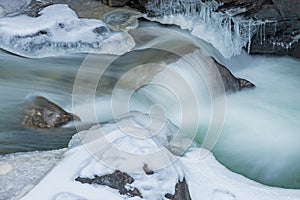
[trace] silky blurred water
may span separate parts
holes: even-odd
[[[299,143],[300,135],[299,121],[300,117],[300,61],[291,58],[281,57],[250,56],[245,53],[227,60],[221,57],[214,48],[206,44],[202,47],[221,62],[230,68],[235,75],[249,80],[256,85],[256,89],[229,94],[226,97],[226,113],[224,125],[221,136],[213,151],[217,159],[228,168],[255,180],[268,185],[292,188],[300,188],[300,147]],[[40,59],[26,59],[0,50],[0,154],[15,152],[65,148],[69,140],[77,130],[72,126],[48,130],[30,129],[22,127],[20,123],[23,103],[31,96],[41,95],[56,103],[68,111],[72,112],[72,100],[73,84],[77,73],[87,54],[78,54]],[[148,49],[133,51],[121,57],[108,68],[101,80],[95,93],[96,100],[95,111],[102,123],[113,120],[110,95],[119,79],[128,71],[135,66],[151,62],[156,63],[178,59],[177,55],[161,50]],[[159,104],[165,108],[166,115],[175,125],[180,125],[180,107],[183,102],[178,102],[175,95],[165,88],[149,85],[136,91],[130,102],[130,109],[146,112],[153,105]],[[203,93],[198,91],[199,86],[197,80],[189,66],[180,63],[173,68],[184,77],[194,79],[191,83],[201,100]],[[210,113],[203,110],[199,130],[195,139],[201,146],[210,118]],[[159,70],[150,70],[146,69],[137,72],[135,76],[154,77],[157,81],[170,78],[168,74]],[[121,85],[121,89],[130,90],[135,87],[134,83],[129,81]],[[80,83],[88,89],[90,81],[88,76]],[[88,123],[97,123],[89,119],[90,112],[81,118]],[[85,111],[84,98],[81,105],[76,105],[80,110]],[[106,60],[110,56],[102,55],[98,59]],[[189,99],[186,99],[184,103],[189,105]],[[95,67],[91,72],[99,70]],[[174,45],[178,41],[174,38]],[[103,67],[100,61],[99,68]],[[207,104],[208,111],[211,105]],[[189,116],[192,121],[194,116]]]
[[[61,148],[65,147],[72,135],[77,131],[73,128],[54,129],[48,130],[29,129],[21,126],[24,105],[30,97],[41,95],[56,103],[64,108],[70,107],[72,89],[74,78],[83,58],[83,55],[70,56],[54,58],[40,59],[29,59],[13,55],[0,50],[0,102],[0,154],[23,151],[27,151],[53,149]]]

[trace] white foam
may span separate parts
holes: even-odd
[[[113,54],[120,55],[132,49],[135,44],[131,36],[126,33],[111,33],[104,23],[102,21],[93,19],[79,19],[74,11],[70,9],[67,5],[61,4],[57,4],[45,8],[40,12],[41,16],[35,18],[23,15],[11,17],[0,18],[0,39],[1,43],[0,47],[6,50],[19,55],[27,57],[41,57],[61,55],[68,53],[89,52],[93,51],[97,53]]]

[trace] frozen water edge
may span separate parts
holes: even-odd
[[[56,163],[60,160],[65,149],[61,149],[63,150],[59,150],[40,152],[35,152],[21,153],[11,154],[0,156],[0,199],[6,200],[19,199],[23,196],[35,186]]]
[[[156,0],[158,1],[153,1],[147,4],[147,8],[150,15],[146,18],[149,20],[158,22],[164,24],[176,25],[183,29],[190,30],[191,34],[212,44],[226,59],[236,55],[239,55],[244,47],[247,47],[249,53],[251,46],[251,40],[253,35],[259,27],[271,22],[258,21],[251,19],[245,19],[240,16],[234,16],[246,10],[240,9],[233,9],[225,11],[226,12],[217,11],[217,9],[221,4],[216,1],[207,1],[204,3],[200,1],[196,0],[182,1],[184,0],[172,0],[166,1]]]
[[[138,126],[129,125],[120,130],[117,124],[113,123],[102,126],[96,126],[87,131],[84,131],[74,136],[63,158],[45,177],[37,186],[23,198],[23,200],[42,199],[107,199],[141,199],[137,197],[120,196],[117,191],[104,186],[84,184],[74,181],[77,176],[92,178],[95,175],[101,175],[114,172],[113,166],[119,166],[118,170],[124,168],[124,164],[130,164],[131,169],[138,170],[142,168],[143,162],[147,163],[150,168],[155,168],[155,161],[151,163],[151,159],[155,160],[155,156],[149,156],[150,160],[129,159],[121,154],[115,154],[112,150],[112,144],[125,151],[129,151],[136,154],[137,152],[150,153],[163,149],[161,145],[158,141],[166,141],[171,135],[176,134],[176,127],[167,121],[164,126],[156,135],[161,140],[155,140],[148,138],[142,142],[136,142],[140,139],[124,133],[128,129],[132,134],[141,132],[141,126],[145,126],[149,122],[146,115],[135,113],[131,120],[135,120]],[[182,157],[175,157],[171,165],[167,165],[155,171],[156,176],[146,176],[143,172],[137,173],[127,170],[128,174],[136,180],[130,186],[138,188],[145,199],[164,199],[163,194],[168,193],[174,193],[175,183],[185,177],[189,186],[192,199],[213,199],[217,200],[228,199],[234,199],[249,200],[256,199],[295,200],[300,198],[300,190],[294,190],[275,188],[259,184],[240,175],[233,173],[217,162],[213,155],[210,152],[205,158],[200,159],[200,151],[205,151],[204,149],[193,147]],[[145,134],[152,134],[153,129],[144,127]],[[113,165],[107,166],[108,159]],[[117,123],[124,121],[129,118],[124,118]],[[100,129],[106,137],[99,133]],[[106,158],[104,164],[102,158]],[[84,145],[79,142],[83,141]]]
[[[128,34],[124,32],[115,33],[111,33],[107,27],[102,21],[93,19],[79,19],[75,12],[66,5],[64,4],[57,4],[45,8],[40,12],[40,16],[35,18],[23,15],[12,17],[8,17],[0,18],[0,47],[10,52],[26,57],[36,58],[40,57],[55,56],[62,55],[68,53],[90,52],[106,54],[111,54],[120,55],[131,50],[135,45],[133,38]]]

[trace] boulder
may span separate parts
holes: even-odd
[[[72,121],[77,120],[75,121],[80,121],[79,117],[71,113],[69,113],[64,110],[60,107],[54,103],[41,96],[37,96],[30,99],[25,105],[24,117],[23,118],[22,124],[27,127],[34,128],[57,128],[62,126]]]
[[[219,71],[223,81],[225,89],[225,91],[229,93],[239,91],[245,89],[254,88],[255,86],[254,84],[249,81],[245,79],[235,77],[230,71],[230,70],[223,65],[218,62],[213,58],[212,58],[214,63],[215,63]]]

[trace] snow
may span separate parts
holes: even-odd
[[[124,32],[112,33],[102,21],[93,19],[81,19],[77,17],[76,13],[64,4],[56,4],[45,8],[40,12],[41,16],[35,18],[23,15],[12,17],[6,17],[0,18],[0,47],[6,50],[19,55],[27,57],[41,57],[62,55],[68,53],[89,52],[120,55],[131,50],[135,45],[134,41],[130,35]]]
[[[1,196],[0,199],[6,199],[4,200],[13,199],[19,199],[23,196],[35,186],[50,169],[54,166],[57,161],[61,159],[61,156],[65,150],[61,150],[49,151],[43,152],[39,152],[19,153],[0,156],[0,192]]]
[[[29,5],[31,1],[29,0],[0,0],[0,17],[5,16],[12,16],[17,15],[22,12],[23,8],[24,8]]]
[[[300,190],[295,190],[278,188],[266,186],[253,181],[242,176],[234,173],[230,171],[219,163],[218,163],[214,157],[211,153],[203,159],[199,159],[200,151],[203,150],[198,148],[194,148],[182,158],[180,160],[182,163],[185,173],[187,182],[192,192],[192,199],[212,199],[217,200],[234,199],[249,200],[253,199],[260,200],[272,199],[285,200],[295,200],[300,198]]]
[[[105,186],[84,184],[74,181],[77,176],[92,178],[95,174],[99,176],[113,172],[116,168],[122,170],[132,176],[135,180],[131,185],[127,185],[128,188],[137,188],[145,199],[164,199],[164,194],[168,193],[173,194],[176,182],[185,178],[189,187],[192,199],[211,199],[220,200],[235,199],[250,200],[254,199],[259,200],[267,199],[282,200],[295,200],[300,198],[300,190],[293,190],[277,188],[262,185],[230,171],[216,161],[212,153],[206,152],[207,157],[200,157],[200,153],[207,150],[197,147],[191,147],[184,156],[180,157],[174,156],[161,148],[159,143],[150,137],[146,138],[138,138],[126,133],[127,130],[120,128],[120,124],[124,126],[123,121],[132,120],[132,122],[141,121],[145,123],[138,123],[129,124],[122,128],[130,128],[130,132],[139,133],[142,125],[148,124],[147,116],[140,113],[134,112],[129,117],[125,117],[113,123],[94,126],[89,130],[81,132],[75,135],[71,141],[69,148],[65,153],[63,158],[43,179],[38,185],[25,196],[21,200],[44,199],[54,199],[58,200],[67,199],[108,199],[112,200],[119,199],[141,199],[138,197],[130,197],[123,195],[119,195],[117,190],[114,190]],[[147,175],[141,170],[145,162],[149,167],[155,171],[154,175]],[[136,152],[143,149],[144,155],[143,159],[139,159],[139,154],[132,154],[135,158],[123,153],[127,151]],[[157,134],[161,136],[165,135],[167,129],[162,129]],[[157,151],[160,148],[160,156],[153,156],[153,152]],[[176,127],[168,121],[164,126],[171,127]],[[143,143],[133,142],[137,140],[144,140]],[[146,132],[151,132],[149,128],[145,127]],[[118,149],[117,154],[114,150],[113,146]],[[146,151],[143,145],[147,145]],[[160,161],[168,161],[167,164]],[[110,141],[106,139],[110,136]],[[176,134],[175,130],[172,134]]]

